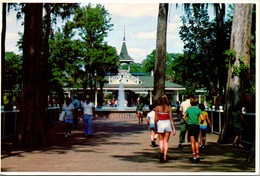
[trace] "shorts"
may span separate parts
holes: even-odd
[[[155,125],[154,124],[151,124],[149,125],[150,131],[155,131]]]
[[[241,128],[236,128],[235,126],[235,133],[237,134],[243,131],[245,129]]]
[[[158,133],[171,132],[173,130],[172,127],[170,120],[159,120],[157,123],[157,131]]]
[[[205,137],[207,132],[207,125],[200,125],[201,135],[203,137]]]
[[[198,140],[198,138],[200,130],[200,126],[199,125],[191,124],[189,125],[188,126],[188,130],[189,136],[194,136],[195,141],[197,142]]]
[[[137,111],[137,113],[142,114],[143,114],[143,111]]]
[[[73,119],[65,119],[65,123],[73,124]]]

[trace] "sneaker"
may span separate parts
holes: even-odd
[[[71,134],[69,134],[69,137],[71,137]]]
[[[157,147],[159,145],[156,145],[155,141],[152,141],[152,147]]]
[[[201,148],[204,149],[207,147],[204,145],[202,145]]]
[[[163,153],[160,153],[159,157],[159,161],[162,162],[164,161],[164,158]]]
[[[244,148],[244,146],[240,144],[236,146],[238,147],[236,148]]]
[[[200,158],[198,156],[195,160],[196,163],[199,163],[200,162]]]
[[[191,163],[196,163],[196,158],[191,157],[190,160],[191,161],[193,162]]]
[[[178,149],[181,149],[182,148],[182,144],[179,144],[178,147]]]
[[[66,138],[69,136],[65,135],[65,139]]]

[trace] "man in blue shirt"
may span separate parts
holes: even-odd
[[[73,100],[72,104],[74,105],[74,109],[75,115],[73,121],[73,128],[76,129],[77,129],[78,121],[78,109],[80,106],[78,99],[77,101],[77,97],[76,93],[73,97],[74,100]]]

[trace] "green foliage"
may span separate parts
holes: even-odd
[[[107,37],[108,31],[112,30],[113,25],[111,24],[110,23],[111,18],[109,13],[105,10],[104,6],[99,5],[99,4],[94,7],[92,7],[90,3],[88,6],[84,7],[78,9],[75,16],[74,21],[75,24],[79,30],[79,36],[80,34],[82,40],[87,43],[88,48],[97,47],[103,42],[105,37]]]
[[[12,52],[6,52],[5,55],[5,72],[3,76],[5,77],[5,81],[3,85],[4,90],[20,90],[21,88],[22,70],[22,60],[20,56]]]
[[[213,89],[215,95],[216,94],[221,93],[223,89],[225,89],[227,78],[227,69],[225,66],[225,57],[222,53],[229,48],[229,43],[231,32],[231,20],[226,20],[221,27],[220,17],[210,21],[209,16],[207,11],[204,7],[198,6],[194,6],[194,7],[186,9],[186,15],[181,17],[183,25],[181,26],[179,34],[181,38],[184,43],[184,54],[176,58],[175,59],[172,67],[174,71],[175,77],[175,82],[180,84],[188,88],[192,91],[200,87],[207,87],[208,91]]]
[[[108,31],[112,29],[112,24],[110,24],[111,17],[101,4],[94,7],[90,4],[85,7],[79,8],[76,9],[73,21],[67,21],[63,28],[58,30],[53,36],[50,41],[51,56],[50,63],[52,66],[52,82],[61,86],[77,88],[82,87],[84,88],[89,87],[96,90],[97,84],[101,86],[106,81],[104,78],[106,73],[111,72],[116,74],[119,64],[119,59],[115,48],[104,43],[104,39],[107,35]]]
[[[180,55],[178,54],[170,53],[166,53],[166,70],[165,75],[166,73],[166,79],[173,82],[175,81],[175,73],[173,69],[172,70],[174,59]],[[142,61],[142,71],[145,72],[149,72],[154,71],[155,66],[156,50],[153,50],[151,54],[147,55],[146,59]]]
[[[3,92],[4,97],[3,100],[4,101],[3,104],[14,105],[15,105],[15,102],[19,100],[21,95],[19,91],[20,89],[21,91],[22,79],[22,60],[20,56],[12,52],[6,52],[5,55],[5,67],[4,72],[2,76],[4,80],[3,89],[6,92]]]
[[[151,54],[146,56],[146,59],[142,61],[143,69],[144,72],[149,72],[154,71],[155,66],[156,50],[153,50]]]
[[[131,63],[130,66],[130,72],[133,73],[138,73],[143,72],[143,68],[142,64],[138,63]]]
[[[234,63],[236,55],[236,51],[232,50],[227,50],[223,53],[227,56],[225,60],[227,70],[229,66],[230,63],[231,65],[231,62]]]
[[[233,74],[231,75],[236,76],[237,76],[241,74],[241,73],[245,73],[249,70],[249,66],[245,64],[245,59],[241,57],[239,59],[239,63],[235,63],[236,55],[236,51],[232,50],[233,51],[228,50],[224,52],[226,53],[225,54],[229,57],[226,58],[226,63],[229,63],[225,65],[230,65],[233,69]]]
[[[245,93],[251,95],[255,95],[256,91],[256,87],[255,80],[252,80],[248,83],[250,84],[246,86],[248,87],[244,90]]]

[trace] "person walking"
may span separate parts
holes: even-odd
[[[156,129],[159,136],[159,143],[160,153],[159,158],[160,162],[166,162],[167,160],[168,145],[168,141],[172,130],[174,136],[175,134],[175,127],[172,115],[172,110],[170,106],[169,107],[169,102],[167,97],[168,96],[164,95],[160,97],[159,104],[155,109],[155,129]]]
[[[177,119],[180,120],[180,105],[179,101],[176,101],[176,107]]]
[[[74,105],[73,107],[72,100],[70,98],[66,98],[65,103],[63,107],[63,110],[65,110],[65,119],[64,117],[65,123],[65,137],[71,136],[71,132],[73,124],[73,118],[75,114],[74,109]]]
[[[74,106],[74,111],[75,113],[73,121],[73,129],[77,129],[78,123],[78,110],[80,107],[79,101],[78,101],[76,93],[73,97],[73,99],[72,103]]]
[[[148,130],[150,131],[150,135],[151,145],[152,147],[156,147],[157,146],[155,142],[156,139],[158,135],[156,131],[155,130],[154,120],[155,118],[155,109],[153,105],[150,105],[149,107],[150,111],[147,115],[147,120]]]
[[[138,101],[138,103],[136,107],[136,111],[138,119],[139,125],[142,121],[143,123],[143,116],[145,112],[145,108],[143,103],[142,102],[140,98]]]
[[[86,101],[82,104],[83,112],[83,118],[84,130],[83,128],[85,136],[86,137],[91,137],[92,135],[92,121],[94,116],[95,118],[95,107],[93,103],[91,102],[90,101],[90,97],[88,94],[86,97]]]
[[[203,149],[205,148],[206,139],[206,135],[208,127],[208,125],[211,130],[211,125],[210,120],[208,114],[205,110],[205,105],[201,104],[198,105],[200,106],[198,106],[201,111],[202,111],[202,115],[204,120],[201,119],[201,115],[199,119],[200,127],[200,133],[199,137],[202,150]]]
[[[186,142],[185,141],[185,139],[186,133],[188,129],[187,130],[187,125],[183,119],[182,117],[181,120],[181,131],[179,137],[179,143],[178,147],[179,149],[182,148],[182,143]],[[180,108],[181,116],[183,116],[185,111],[190,107],[191,107],[190,101],[192,97],[193,98],[194,98],[194,94],[190,93],[189,95],[188,93],[188,99],[185,101],[181,103]]]
[[[247,126],[247,124],[243,116],[242,111],[242,105],[239,103],[238,102],[235,106],[233,111],[232,114],[234,118],[234,126],[236,135],[235,139],[233,143],[233,146],[237,148],[243,148],[242,143],[242,134],[244,129],[244,125]]]
[[[202,111],[198,108],[196,106],[198,103],[197,99],[191,98],[190,101],[191,105],[184,113],[183,119],[184,121],[188,126],[188,132],[190,136],[191,146],[192,153],[193,157],[191,159],[194,164],[194,162],[198,162],[200,161],[199,154],[199,149],[198,138],[200,130],[199,121],[199,119],[200,117],[203,122],[204,118],[202,114]]]

